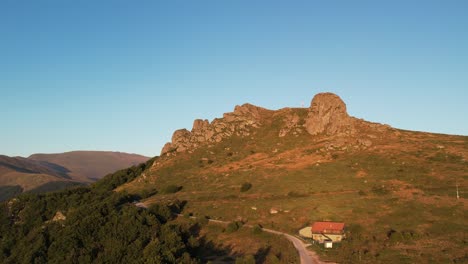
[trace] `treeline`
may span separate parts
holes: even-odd
[[[173,221],[173,214],[181,208],[182,204],[177,202],[170,205],[155,205],[147,209],[139,208],[133,205],[135,197],[126,193],[114,192],[114,188],[135,178],[152,165],[153,159],[147,163],[111,174],[92,186],[75,188],[58,192],[42,194],[24,194],[0,205],[0,263],[191,263],[199,263],[196,254],[199,246],[198,241],[192,232],[193,226],[183,226]]]

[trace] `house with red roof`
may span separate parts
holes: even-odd
[[[312,226],[308,226],[304,228],[299,231],[299,235],[306,238],[310,238],[319,243],[325,243],[325,247],[331,247],[333,242],[341,242],[342,239],[345,238],[345,231],[344,233],[345,224],[340,222],[315,222]]]
[[[345,224],[340,222],[316,222],[312,225],[311,230],[311,235],[313,240],[319,243],[330,242],[341,242],[341,241],[345,236],[345,234],[344,230]]]

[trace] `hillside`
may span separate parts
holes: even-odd
[[[141,155],[118,152],[100,151],[73,151],[71,152],[53,154],[34,154],[28,157],[29,160],[32,160],[51,163],[59,165],[68,169],[69,171],[67,174],[71,179],[82,182],[93,182],[105,176],[105,175],[124,168],[146,162],[150,158]]]
[[[154,158],[144,163],[108,175],[94,184],[46,194],[23,194],[6,202],[0,203],[0,263],[172,263],[177,264],[222,263],[255,263],[254,258],[261,263],[297,263],[297,254],[294,248],[287,240],[272,234],[246,227],[238,227],[234,230],[215,224],[209,223],[208,219],[197,219],[176,216],[184,206],[184,201],[155,204],[146,208],[141,208],[134,203],[135,199],[144,198],[152,193],[140,194],[130,194],[122,192],[114,192],[115,188],[145,173],[158,158]],[[234,246],[240,242],[249,248],[249,252],[240,252]]]
[[[324,250],[316,245],[315,249],[324,259],[343,263],[360,261],[366,263],[425,263],[466,262],[467,204],[465,191],[468,186],[467,173],[468,137],[401,130],[349,116],[344,102],[335,94],[325,93],[314,96],[310,108],[289,108],[270,110],[248,104],[235,107],[234,111],[212,121],[195,120],[191,131],[184,129],[175,131],[171,142],[164,147],[160,157],[149,170],[134,180],[118,188],[132,193],[154,188],[163,191],[145,200],[146,204],[171,201],[175,199],[187,201],[184,212],[224,220],[241,219],[250,224],[259,224],[295,234],[298,229],[318,220],[342,221],[346,223],[348,238],[338,249]],[[179,186],[179,191],[172,193],[165,191],[169,186]],[[252,188],[240,190],[244,183],[250,184]],[[278,209],[279,214],[269,214],[272,208]],[[458,200],[455,193],[457,184],[460,191]]]
[[[9,157],[0,155],[0,201],[8,199],[17,195],[23,192],[32,191],[46,191],[55,190],[78,184],[80,183],[71,180],[67,174],[68,170],[58,165],[40,161],[31,160],[19,157]]]
[[[87,151],[75,151],[73,152],[54,154],[35,154],[28,158],[16,157],[11,157],[0,155],[0,201],[8,199],[22,192],[42,192],[58,190],[70,186],[90,183],[108,174],[118,170],[142,163],[149,159],[139,155],[115,152]]]

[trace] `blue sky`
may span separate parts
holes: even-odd
[[[236,104],[251,103],[271,109],[309,104],[314,94],[325,91],[335,92],[346,102],[351,115],[371,121],[386,123],[398,128],[442,133],[468,135],[468,15],[468,1],[234,1],[70,1],[66,0],[48,1],[2,0],[0,4],[0,153],[12,156],[80,150],[110,150],[138,153],[150,156],[158,155],[165,142],[169,141],[175,129],[191,127],[195,118],[212,119],[232,110]]]

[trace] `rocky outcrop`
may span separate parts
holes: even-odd
[[[262,117],[272,111],[249,104],[245,104],[241,106],[236,106],[233,112],[225,113],[222,118],[214,119],[211,123],[207,120],[198,119],[194,121],[191,132],[185,129],[178,130],[174,132],[171,142],[166,144],[161,151],[161,155],[179,152],[191,151],[204,144],[220,142],[225,138],[235,135],[240,136],[248,136],[252,134],[252,129],[260,127],[262,124]]]
[[[368,122],[349,116],[347,112],[345,103],[336,95],[332,93],[321,93],[314,96],[309,109],[302,109],[286,108],[274,111],[248,104],[236,106],[233,112],[225,113],[222,118],[214,119],[211,123],[207,120],[198,119],[194,121],[191,131],[185,129],[181,129],[174,132],[171,142],[166,144],[162,150],[161,155],[172,155],[178,152],[190,152],[203,145],[216,143],[232,136],[248,137],[254,133],[255,129],[268,124],[272,125],[271,129],[277,129],[278,137],[296,136],[307,133],[313,136],[336,136],[333,140],[333,148],[345,149],[354,148],[368,148],[373,146],[373,140],[380,134],[392,128],[388,126]],[[374,136],[355,138],[359,131],[366,131]]]
[[[351,134],[355,132],[354,119],[347,114],[346,106],[339,96],[332,93],[319,93],[312,100],[308,115],[305,122],[305,127],[308,133],[312,135],[324,134],[329,135],[333,135],[342,133]]]
[[[283,137],[289,134],[291,134],[295,136],[302,133],[303,131],[303,127],[302,123],[303,123],[299,115],[293,112],[294,111],[289,111],[285,116],[283,120],[284,124],[283,126],[280,130],[278,135],[279,137]]]

